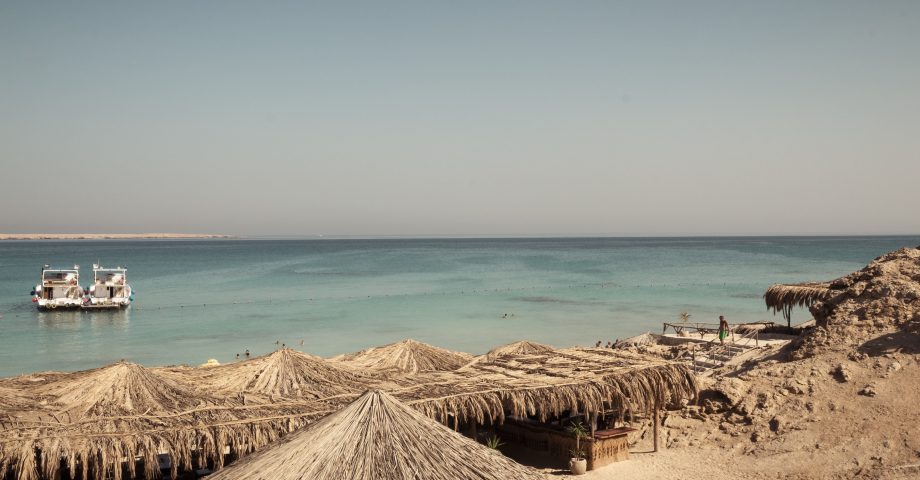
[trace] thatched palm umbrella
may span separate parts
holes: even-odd
[[[482,356],[476,358],[478,360],[491,361],[501,356],[516,355],[544,354],[554,351],[554,347],[548,345],[524,340],[526,341],[519,341],[504,345],[494,348]]]
[[[51,380],[24,389],[21,394],[31,396],[34,400],[32,404],[12,414],[10,423],[0,426],[0,474],[10,465],[17,471],[17,479],[54,478],[64,462],[73,474],[80,470],[84,478],[121,477],[123,463],[131,475],[135,474],[135,457],[145,457],[148,476],[158,474],[156,456],[169,442],[160,436],[138,435],[140,431],[151,428],[163,434],[163,427],[179,421],[173,413],[197,409],[216,404],[216,399],[174,379],[161,376],[139,365],[126,362],[120,362],[100,368],[56,376]]]
[[[60,416],[66,415],[76,421],[84,417],[101,417],[140,414],[158,414],[178,411],[216,403],[216,399],[193,387],[175,379],[160,375],[142,366],[128,362],[123,361],[100,368],[78,372],[37,387],[31,390],[39,399],[48,403],[50,409]]]
[[[618,349],[638,347],[654,345],[658,344],[658,337],[650,332],[646,332],[623,340],[616,341],[613,347]]]
[[[282,348],[270,354],[244,361],[226,365],[192,370],[188,374],[198,378],[202,385],[212,391],[233,395],[246,395],[247,401],[252,397],[259,396],[273,400],[278,397],[318,399],[343,395],[352,395],[352,399],[367,389],[369,380],[356,373],[342,368],[325,359],[286,348]]]
[[[339,356],[331,359],[358,368],[380,370],[394,370],[406,373],[414,373],[430,371],[450,371],[459,368],[468,363],[474,357],[470,354],[443,349],[410,339],[378,347],[374,347],[354,353]]]
[[[85,479],[119,479],[123,476],[153,478],[159,477],[157,457],[161,453],[169,453],[174,477],[180,469],[201,468],[210,462],[218,466],[223,464],[226,451],[239,456],[249,453],[314,420],[340,408],[335,402],[305,399],[267,404],[244,405],[232,396],[216,397],[185,380],[180,373],[169,374],[124,362],[105,367],[60,376],[51,381],[20,392],[35,399],[31,405],[8,412],[7,418],[0,417],[0,479],[11,470],[17,480],[56,479],[62,468]],[[136,471],[136,459],[142,459],[143,471]],[[195,378],[187,372],[187,379]]]
[[[775,284],[770,286],[764,294],[764,299],[768,309],[772,309],[774,314],[779,311],[787,321],[787,325],[791,327],[791,317],[792,309],[797,306],[806,308],[810,308],[817,303],[832,297],[834,293],[830,288],[830,282],[809,282],[794,284]]]
[[[369,391],[350,405],[263,451],[253,455],[209,477],[214,480],[298,480],[303,479],[346,480],[467,480],[497,479],[518,480],[543,478],[537,471],[516,463],[497,452],[460,435],[402,404],[386,393],[379,391]]]

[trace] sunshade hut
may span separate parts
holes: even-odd
[[[74,475],[81,470],[83,478],[122,478],[123,468],[133,477],[135,473],[135,456],[151,460],[145,468],[150,468],[150,474],[158,473],[156,455],[167,443],[155,438],[139,438],[134,435],[149,421],[161,428],[167,423],[162,418],[179,411],[195,409],[214,403],[213,399],[178,381],[160,376],[141,366],[126,362],[120,362],[105,367],[57,376],[53,380],[25,389],[22,393],[35,399],[29,407],[12,412],[9,423],[3,424],[0,433],[0,473],[5,467],[14,469],[19,480],[38,478],[55,478],[62,465]]]
[[[830,282],[808,282],[793,284],[775,284],[770,286],[764,294],[764,299],[767,306],[774,314],[780,311],[791,328],[791,315],[794,307],[800,307],[809,308],[821,301],[831,298],[834,293],[830,288]]]
[[[448,350],[430,345],[411,339],[407,339],[402,341],[378,347],[374,347],[354,353],[334,357],[333,360],[358,368],[378,370],[393,370],[405,373],[414,373],[432,371],[449,371],[457,369],[470,362],[474,356],[467,353]]]
[[[412,479],[417,480],[467,480],[496,479],[519,480],[543,478],[537,471],[518,464],[495,451],[459,435],[381,391],[369,391],[347,407],[286,438],[281,442],[222,470],[210,477],[214,480],[297,480],[301,479],[364,480]]]
[[[11,402],[5,415],[0,415],[0,477],[9,473],[19,480],[50,478],[78,472],[83,479],[157,478],[157,453],[169,453],[173,477],[180,470],[223,465],[226,452],[240,458],[343,407],[359,396],[362,385],[383,385],[388,373],[368,378],[315,357],[285,349],[266,356],[221,367],[168,369],[150,369],[126,363],[70,374],[58,374],[36,382],[3,381],[4,388],[20,389],[20,397],[37,399],[24,408],[20,402]],[[501,421],[508,415],[549,417],[564,412],[640,411],[672,399],[692,397],[697,389],[694,378],[687,368],[634,354],[600,349],[570,349],[539,353],[511,353],[451,371],[397,375],[393,395],[433,419],[484,423]]]
[[[612,347],[618,349],[643,347],[658,344],[658,337],[650,332],[646,332],[623,340],[617,340]]]
[[[0,478],[9,473],[19,480],[47,479],[79,475],[84,479],[156,478],[160,476],[158,457],[162,452],[169,455],[173,478],[179,469],[188,470],[211,464],[221,467],[227,452],[240,456],[276,440],[281,436],[339,408],[332,402],[322,402],[308,399],[272,404],[245,405],[234,399],[213,396],[177,375],[166,375],[126,361],[101,368],[59,376],[54,380],[21,392],[35,399],[28,407],[7,412],[6,420],[0,417]]]
[[[499,357],[511,355],[543,354],[552,352],[555,349],[549,345],[528,341],[524,340],[511,343],[494,348],[482,356],[477,358],[477,360],[491,361]]]
[[[681,399],[694,399],[698,391],[696,377],[686,365],[625,351],[605,349],[563,349],[539,354],[501,355],[488,362],[475,362],[453,372],[435,372],[417,376],[415,384],[393,390],[394,396],[432,417],[445,421],[449,416],[480,424],[503,421],[507,414],[523,417],[536,415],[543,420],[564,412],[582,412],[623,411],[630,408],[637,411],[649,411],[657,406]]]
[[[354,372],[344,369],[330,361],[288,348],[282,348],[270,354],[239,362],[216,367],[194,369],[188,374],[196,377],[202,386],[210,391],[239,396],[247,400],[276,400],[280,398],[297,398],[318,399],[350,395],[349,401],[367,389],[369,380]]]
[[[215,403],[215,399],[176,379],[162,376],[138,364],[123,361],[100,368],[78,372],[37,387],[31,390],[40,400],[44,400],[57,416],[67,416],[69,420],[79,420],[86,417],[99,418],[153,413],[157,414],[168,413]]]
[[[652,415],[657,446],[658,410],[666,405],[696,398],[698,389],[696,377],[687,366],[626,351],[599,349],[565,349],[539,354],[504,355],[487,362],[473,362],[459,370],[418,375],[414,384],[393,390],[394,396],[429,416],[454,427],[475,429],[482,424],[502,424],[501,429],[506,438],[533,447],[552,457],[566,458],[575,444],[571,436],[563,431],[563,422],[584,419],[590,432],[587,451],[588,468],[629,457],[625,431],[606,439],[594,436],[597,423],[604,423],[603,431],[610,434],[613,421],[622,420],[627,411],[632,418],[638,413]]]

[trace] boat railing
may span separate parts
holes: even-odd
[[[74,286],[78,285],[78,280],[76,279],[67,280],[59,279],[43,279],[42,285],[47,286]]]

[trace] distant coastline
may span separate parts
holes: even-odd
[[[73,234],[47,233],[8,234],[0,233],[0,240],[114,240],[137,239],[210,239],[235,238],[235,236],[219,234],[194,234],[172,233],[88,233]]]

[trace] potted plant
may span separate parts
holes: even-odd
[[[569,424],[568,431],[576,438],[576,445],[574,449],[570,450],[572,457],[570,460],[569,465],[570,470],[573,475],[578,475],[585,474],[587,470],[587,462],[585,456],[585,452],[581,449],[580,440],[587,437],[588,433],[584,425],[579,421],[574,421]]]
[[[504,444],[497,435],[492,435],[486,439],[485,444],[489,448],[496,450],[499,450],[499,447],[503,446]]]
[[[689,312],[685,311],[680,313],[678,317],[681,323],[684,324],[688,323],[692,316]],[[678,336],[685,337],[687,336],[687,334],[682,327],[674,327],[677,331]]]

